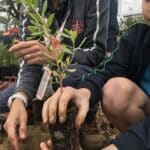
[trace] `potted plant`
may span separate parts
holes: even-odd
[[[38,4],[36,0],[19,0],[24,7],[25,9],[24,13],[29,16],[31,20],[30,19],[31,25],[27,27],[30,30],[31,34],[29,38],[32,39],[38,39],[40,43],[41,42],[45,44],[50,52],[54,54],[55,52],[55,58],[51,58],[53,57],[48,53],[44,53],[47,58],[49,62],[54,67],[50,68],[52,72],[52,76],[54,77],[56,82],[59,84],[61,90],[62,88],[62,83],[63,79],[67,77],[67,72],[73,72],[76,70],[74,69],[68,69],[68,67],[71,63],[74,56],[75,49],[80,48],[85,39],[81,43],[79,46],[76,46],[75,41],[76,43],[77,33],[78,32],[66,29],[58,31],[55,33],[51,33],[51,26],[53,22],[55,16],[52,14],[47,18],[45,17],[45,13],[47,9],[47,1],[44,1],[42,12],[43,13],[39,13]],[[68,111],[68,117],[65,123],[63,124],[59,124],[59,122],[53,125],[49,126],[54,149],[59,149],[74,150],[74,148],[76,148],[79,143],[78,138],[78,132],[75,128],[74,120],[75,120],[76,109],[74,105],[70,103],[70,108]],[[71,44],[67,45],[69,44],[63,42],[63,38],[67,38],[70,42]],[[42,42],[41,39],[45,39]]]

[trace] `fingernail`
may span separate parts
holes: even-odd
[[[47,121],[45,120],[43,120],[43,126],[46,126],[47,125]]]
[[[62,123],[65,121],[64,117],[60,116],[59,118],[59,122]]]
[[[55,122],[55,121],[54,117],[50,117],[52,118],[49,118],[49,123],[54,124]]]
[[[79,122],[75,122],[75,125],[77,129],[80,129],[81,125]]]
[[[22,139],[26,138],[26,135],[23,133],[22,133],[20,138]]]
[[[43,119],[43,125],[46,125],[48,121],[46,120],[48,119]]]

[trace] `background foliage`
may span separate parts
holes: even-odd
[[[9,53],[8,50],[7,44],[6,46],[3,42],[0,42],[0,66],[4,66],[17,65],[18,64],[18,60],[14,54],[13,53]]]
[[[144,22],[144,21],[141,15],[136,15],[138,16],[129,16],[121,18],[119,22],[120,32],[119,33],[119,37],[123,35],[125,33],[126,33],[129,28],[130,27],[135,24],[140,22]]]

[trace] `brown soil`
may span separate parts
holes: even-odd
[[[83,129],[84,134],[90,135],[86,137],[90,137],[92,135],[94,135],[95,138],[98,139],[100,147],[103,147],[109,144],[111,140],[115,138],[119,135],[119,131],[112,126],[107,120],[104,116],[101,110],[97,114],[96,120],[96,124],[92,125],[91,125],[90,129],[86,126],[88,125],[84,125],[84,131]],[[49,133],[47,128],[43,127],[44,126],[40,123],[36,123],[36,125],[29,125],[28,130],[28,138],[24,141],[21,142],[20,146],[20,150],[38,150],[40,149],[39,146],[40,141],[46,141],[49,137]],[[0,135],[0,150],[11,150],[12,148],[8,142],[7,138],[5,133],[2,135]],[[91,149],[89,148],[87,144],[85,149],[88,150],[93,150]],[[96,149],[92,149],[94,150]],[[96,135],[98,136],[95,136]]]

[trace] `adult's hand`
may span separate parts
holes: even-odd
[[[10,48],[9,51],[12,52],[16,53],[17,57],[19,58],[23,58],[26,62],[28,64],[43,64],[48,63],[48,60],[50,59],[54,59],[53,53],[50,53],[45,45],[44,45],[37,41],[33,41],[34,40],[30,41],[19,41]],[[48,57],[46,56],[49,56],[49,59]]]
[[[79,128],[84,121],[89,110],[89,102],[91,94],[91,92],[87,89],[85,88],[77,89],[70,87],[63,87],[65,88],[60,88],[45,102],[43,107],[42,114],[43,121],[44,123],[48,123],[52,124],[56,122],[57,114],[59,118],[59,122],[61,123],[65,122],[66,118],[67,107],[69,102],[71,101],[77,106],[78,110],[75,122],[76,127]]]
[[[15,150],[19,150],[19,139],[25,139],[26,137],[27,121],[27,112],[25,108],[24,104],[21,100],[17,99],[16,98],[12,104],[9,114],[6,121],[4,125],[4,128],[8,135],[8,139],[13,146]]]

